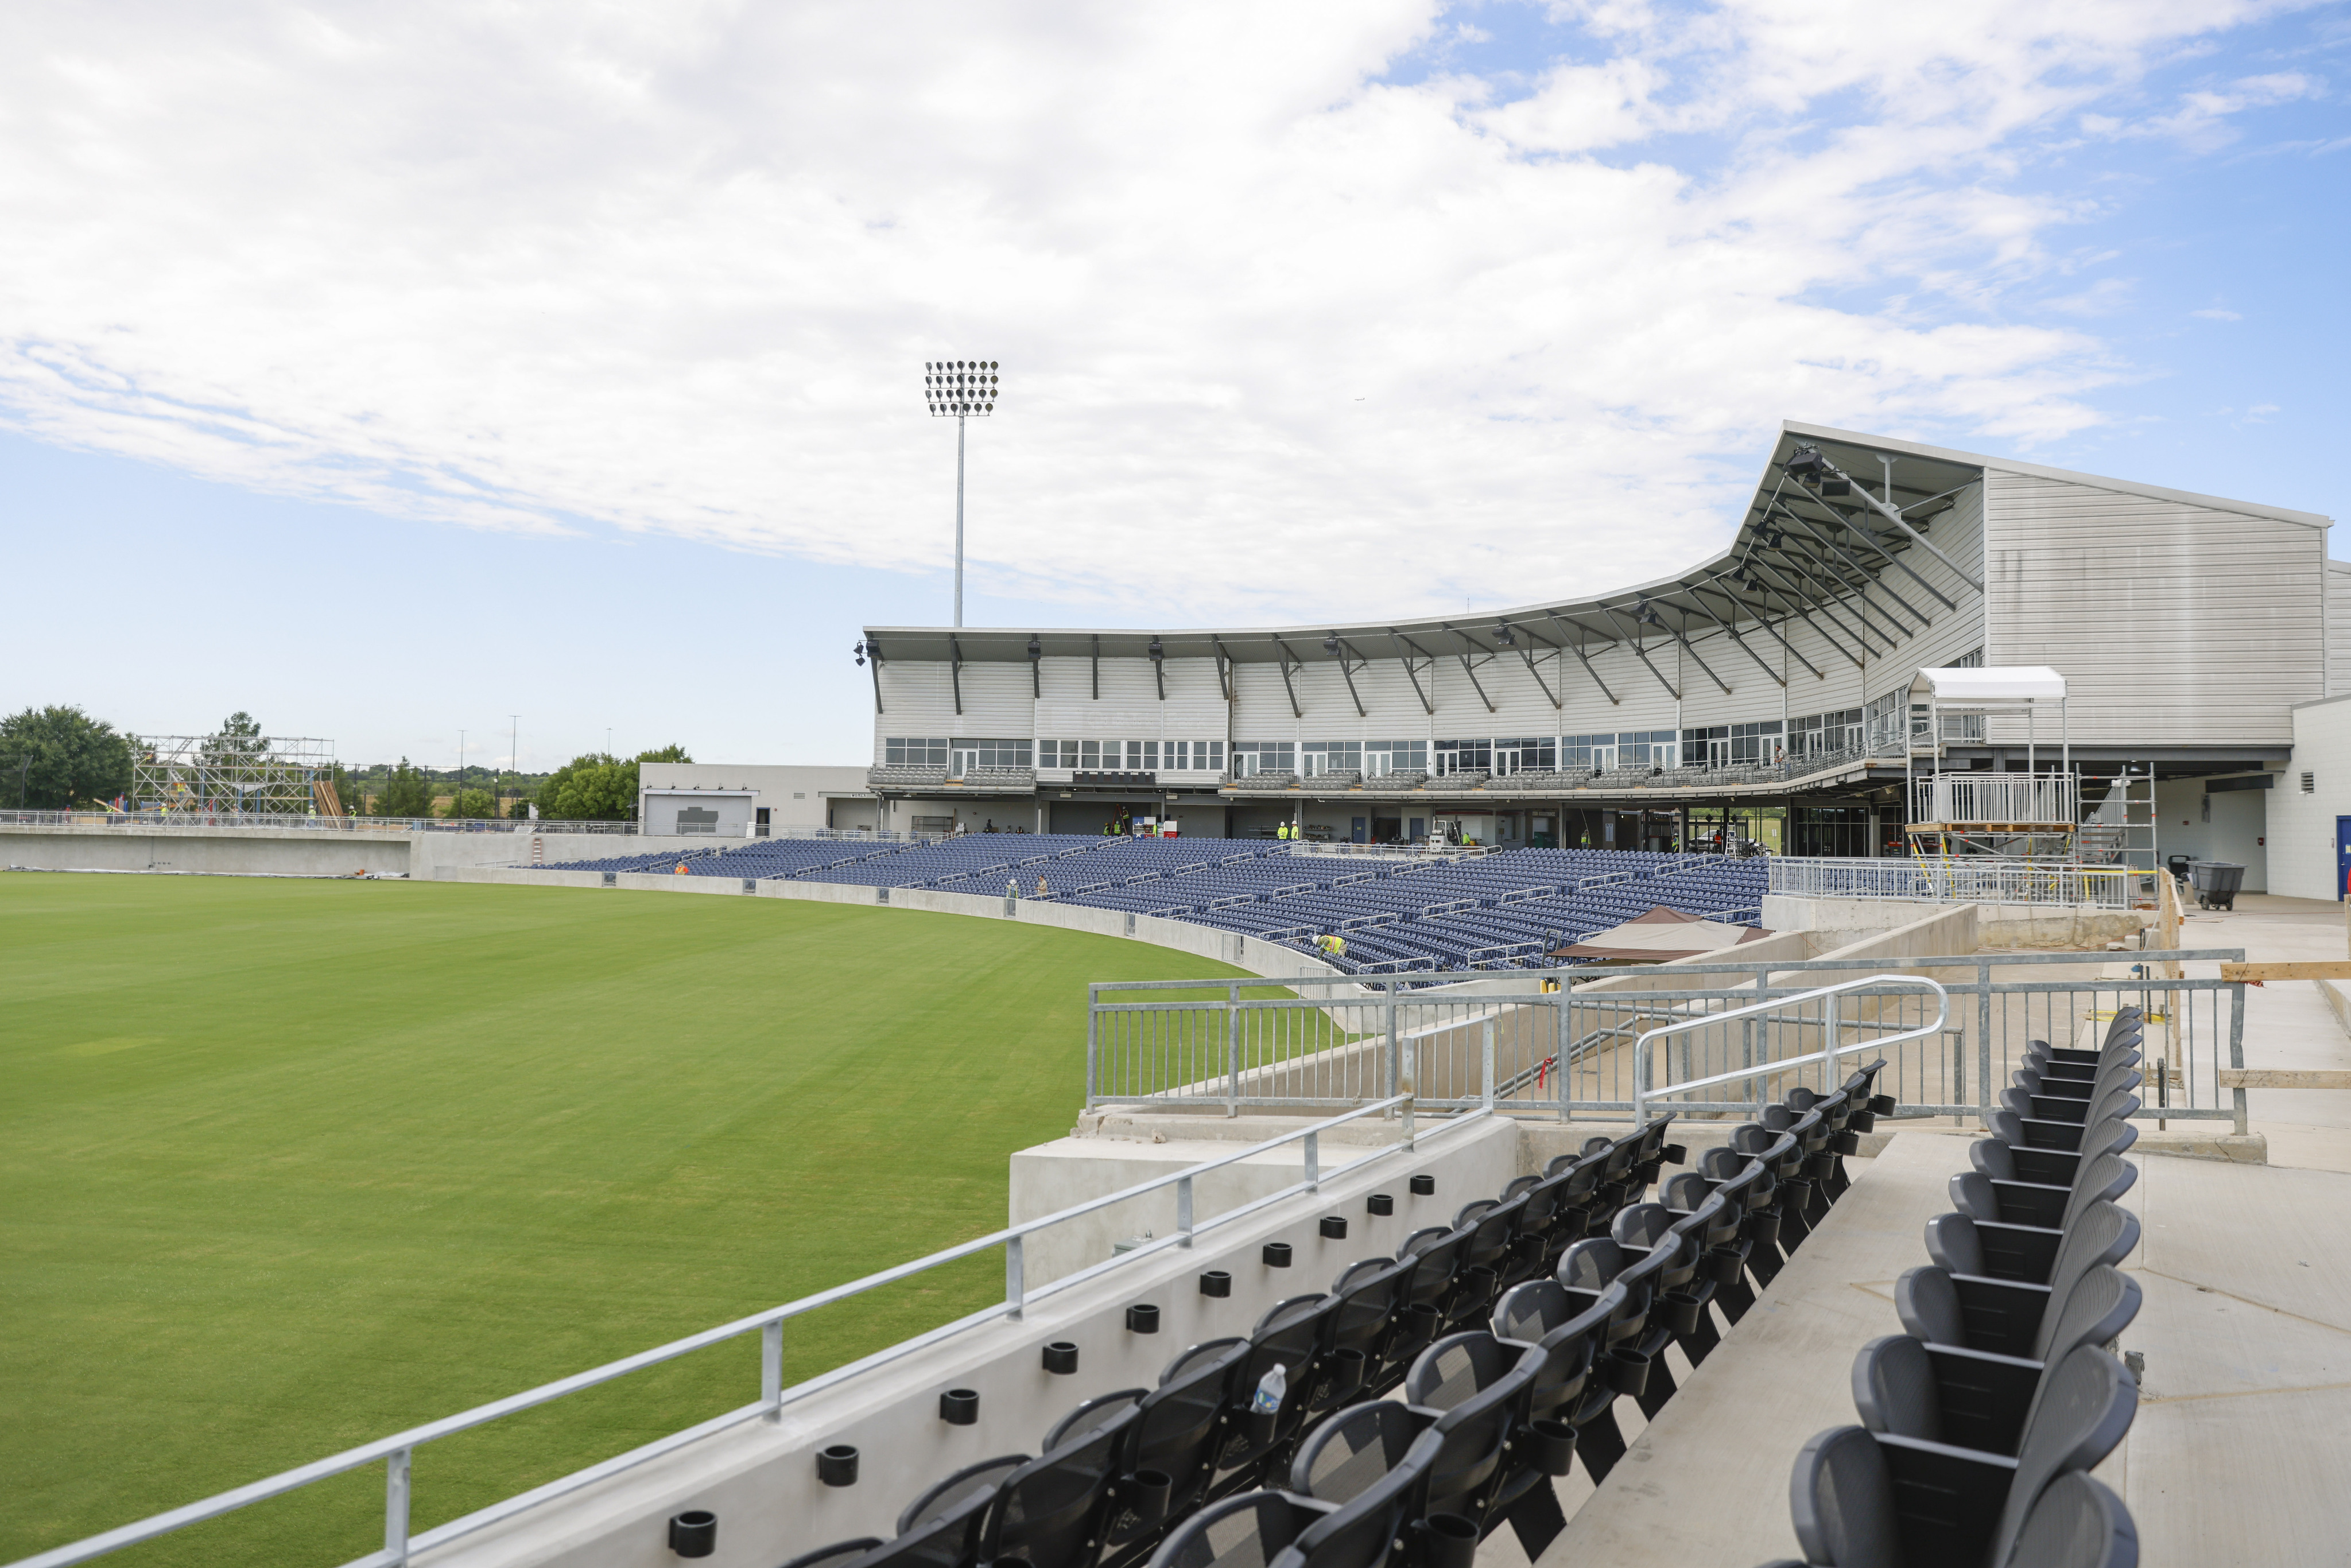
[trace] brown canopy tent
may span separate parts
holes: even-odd
[[[1552,952],[1550,957],[1578,963],[1607,962],[1651,964],[1718,953],[1773,935],[1761,927],[1733,925],[1660,906],[1621,925]]]

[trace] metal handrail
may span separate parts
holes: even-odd
[[[1922,977],[1884,974],[1819,988],[1733,1009],[1690,1019],[1643,1032],[1635,1039],[1634,1100],[1635,1125],[1648,1124],[1648,1101],[1719,1084],[1778,1074],[1819,1061],[1833,1065],[1838,1056],[1930,1036],[1941,1030],[1949,1015],[1949,994],[1941,984]],[[1816,1000],[1823,1003],[1827,1046],[1822,1051],[1733,1070],[1655,1090],[1649,1089],[1652,1043],[1670,1036],[1758,1015],[1794,1008]],[[1938,1009],[1932,1024],[1887,1035],[1879,1035],[1847,1045],[1838,1043],[1834,998],[1842,993],[1882,987],[1910,988],[1934,993]]]
[[[1222,1155],[970,1240],[803,1298],[376,1440],[150,1518],[20,1560],[8,1568],[68,1568],[375,1462],[387,1463],[385,1547],[345,1568],[400,1568],[414,1553],[440,1546],[606,1477],[627,1470],[710,1435],[758,1418],[779,1422],[783,1406],[998,1318],[1019,1320],[1028,1303],[1065,1291],[1170,1248],[1190,1248],[1199,1234],[1239,1221],[1287,1198],[1319,1190],[1322,1183],[1416,1146],[1413,1094],[1405,1093],[1355,1108]],[[415,1448],[755,1331],[763,1333],[761,1400],[418,1534],[410,1534],[410,1462]],[[785,1321],[1000,1245],[1006,1249],[1006,1300],[786,1389],[782,1385],[782,1326]],[[1178,1229],[1029,1291],[1024,1285],[1023,1240],[1050,1227],[1171,1186],[1176,1190]],[[1194,1219],[1194,1182],[1198,1176],[1301,1140],[1303,1180],[1200,1222]],[[1320,1165],[1319,1134],[1347,1123],[1393,1111],[1400,1113],[1400,1139],[1326,1171]],[[1470,1124],[1492,1114],[1484,1109],[1446,1117],[1434,1133]]]

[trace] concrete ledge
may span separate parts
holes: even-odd
[[[1008,916],[1003,898],[904,888],[879,889],[866,884],[820,883],[775,879],[757,880],[747,895],[740,878],[626,872],[616,876],[611,886],[627,891],[775,898],[854,905],[890,912],[943,914],[1052,927],[1137,941],[1191,954],[1271,979],[1337,973],[1322,960],[1244,935],[1172,919],[1036,899],[1015,900]],[[526,886],[603,886],[601,872],[547,872],[526,867],[451,866],[435,871],[434,880]],[[1355,987],[1333,988],[1332,996],[1346,998],[1363,994]],[[886,904],[877,896],[886,890]]]

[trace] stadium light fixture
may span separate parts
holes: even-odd
[[[1809,446],[1798,447],[1784,463],[1783,469],[1790,477],[1803,481],[1807,481],[1820,475],[1826,468],[1826,462],[1817,448]]]
[[[1492,634],[1495,642],[1505,646],[1515,646],[1515,635],[1508,623],[1499,623]]]
[[[853,645],[852,650],[856,664],[860,667],[863,667],[866,662],[867,648],[865,643],[862,640]]]
[[[1027,644],[1027,656],[1032,663],[1041,660],[1041,643],[1039,637],[1032,634]]]
[[[954,606],[953,625],[959,630],[963,626],[965,421],[991,414],[1000,384],[998,361],[959,361],[925,362],[925,380],[926,404],[934,417],[955,417],[957,422],[957,449]]]
[[[1164,660],[1165,654],[1163,641],[1155,634],[1149,642],[1147,648],[1148,658],[1155,662]]]

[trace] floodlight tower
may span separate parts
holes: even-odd
[[[956,501],[956,552],[953,625],[963,626],[965,421],[971,417],[985,417],[991,413],[998,385],[997,361],[956,361],[926,362],[925,382],[927,405],[934,417],[954,416],[957,421],[957,459]]]

